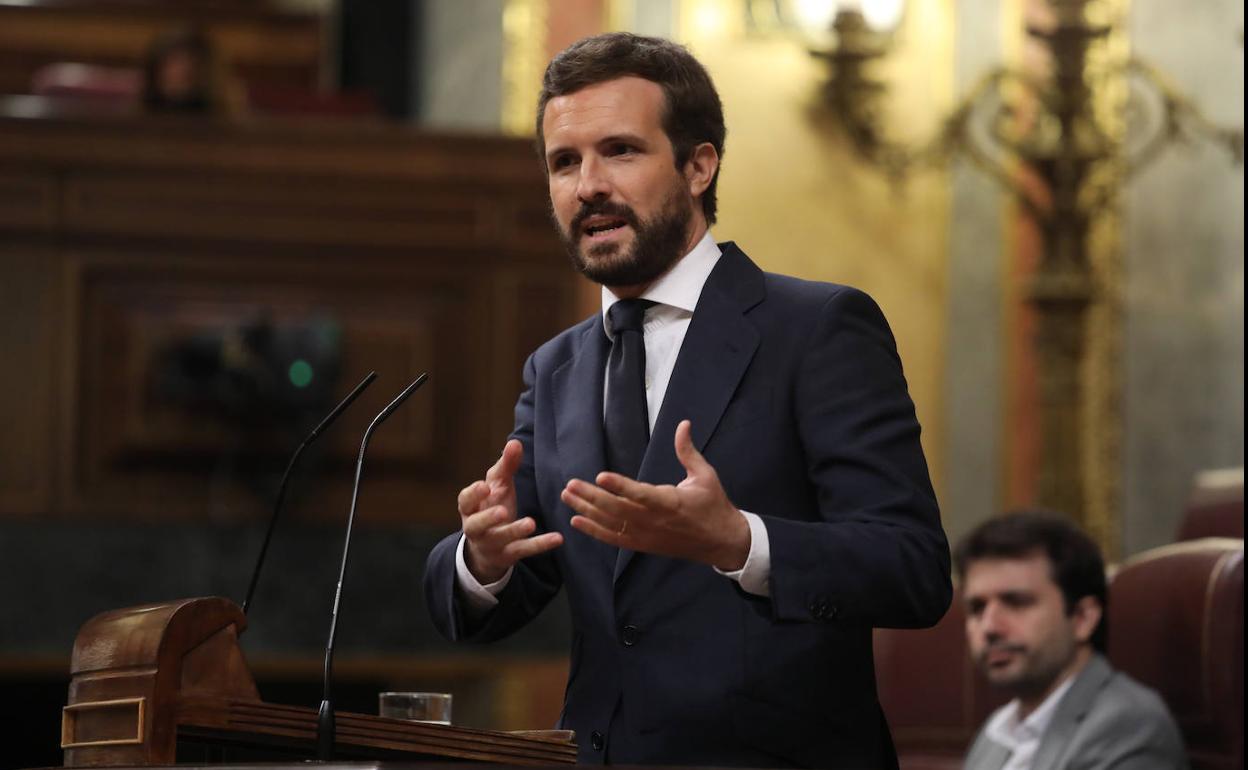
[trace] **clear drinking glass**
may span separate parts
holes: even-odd
[[[384,717],[446,725],[451,725],[452,695],[448,693],[410,692],[380,692],[379,697],[379,715]]]

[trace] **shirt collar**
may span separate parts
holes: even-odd
[[[986,733],[993,741],[1013,750],[1023,742],[1040,740],[1052,720],[1060,701],[1073,684],[1076,677],[1072,674],[1060,685],[1030,714],[1020,722],[1018,718],[1020,704],[1018,699],[1013,700],[994,715],[986,728]]]
[[[708,230],[688,254],[681,258],[665,273],[656,280],[639,298],[649,300],[661,305],[673,307],[690,314],[694,311],[704,285],[721,255],[721,251]],[[612,335],[607,320],[607,313],[610,307],[619,300],[607,287],[603,286],[601,292],[603,325],[610,339]]]

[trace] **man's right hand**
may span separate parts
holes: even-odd
[[[458,495],[458,506],[465,538],[465,560],[469,570],[479,583],[486,585],[502,579],[518,560],[548,551],[562,544],[562,535],[556,531],[533,536],[537,524],[530,516],[516,521],[517,509],[514,476],[523,459],[523,444],[514,438],[506,444],[500,458],[487,472],[485,478],[464,488]]]

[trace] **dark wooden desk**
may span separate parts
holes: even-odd
[[[238,605],[217,596],[137,606],[101,613],[84,623],[74,644],[68,702],[62,713],[61,743],[65,767],[100,767],[192,761],[191,752],[229,757],[314,758],[320,740],[316,709],[263,702],[237,639],[248,623]],[[532,766],[575,763],[578,749],[567,734],[502,732],[416,722],[339,711],[331,734],[333,756],[382,759],[433,758]]]

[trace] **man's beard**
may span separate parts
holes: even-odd
[[[1007,647],[1021,657],[1017,669],[1009,673],[993,671],[986,663],[991,648],[984,649],[976,657],[976,662],[991,684],[1006,691],[1015,696],[1032,697],[1042,694],[1048,690],[1073,659],[1076,651],[1075,642],[1064,643],[1056,641],[1046,646],[1030,648],[1023,645],[1003,644],[997,646]]]
[[[684,255],[692,213],[692,201],[682,186],[674,186],[653,219],[641,221],[630,207],[606,201],[583,204],[566,231],[556,223],[556,228],[575,268],[588,279],[602,285],[617,287],[633,286],[650,283],[664,273]],[[591,245],[587,255],[581,251],[582,225],[587,218],[597,214],[622,219],[634,232],[633,244],[627,248],[615,243]]]

